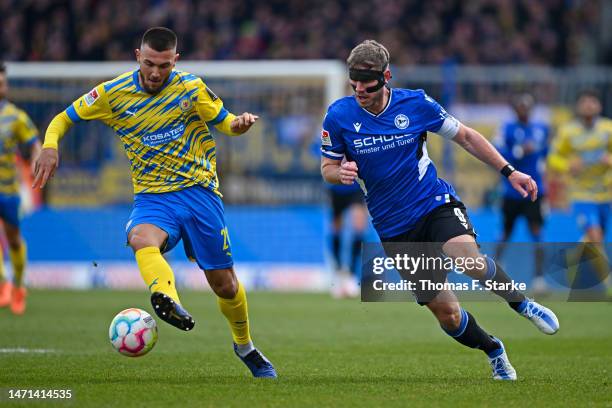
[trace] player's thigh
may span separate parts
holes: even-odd
[[[203,270],[227,269],[233,267],[233,262],[230,235],[225,221],[224,210],[220,197],[203,187],[198,186],[188,189],[183,196],[185,205],[189,207],[190,215],[183,224],[181,232],[186,253],[189,258],[196,261],[199,267]]]
[[[126,226],[126,235],[128,244],[136,251],[143,248],[152,246],[158,247],[164,252],[173,248],[179,242],[181,235],[181,230],[182,218],[176,206],[171,205],[172,198],[167,194],[163,193],[161,194],[150,194],[136,195],[133,208]]]

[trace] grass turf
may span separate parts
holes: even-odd
[[[26,316],[14,317],[7,309],[0,310],[0,348],[52,349],[50,353],[0,353],[0,406],[32,406],[33,402],[6,401],[7,388],[50,389],[71,389],[75,398],[68,402],[48,402],[44,404],[85,407],[224,406],[517,406],[612,406],[612,303],[551,303],[561,322],[561,330],[556,336],[546,336],[502,303],[464,303],[486,330],[503,339],[519,378],[516,383],[494,382],[483,352],[462,347],[443,333],[427,310],[411,303],[362,304],[357,301],[335,301],[325,295],[256,293],[249,294],[252,333],[256,344],[275,365],[280,376],[278,380],[256,380],[233,354],[227,325],[210,293],[189,292],[182,294],[183,303],[197,320],[194,332],[182,332],[159,321],[159,342],[150,354],[140,358],[125,358],[112,349],[107,338],[108,325],[116,312],[128,307],[139,307],[152,311],[145,292],[80,291],[31,291]]]

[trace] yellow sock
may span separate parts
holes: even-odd
[[[147,247],[136,251],[135,255],[138,266],[142,277],[151,292],[161,292],[167,295],[180,304],[179,296],[176,290],[174,274],[170,266],[164,258],[158,247]]]
[[[248,309],[246,293],[242,284],[238,281],[238,290],[236,296],[232,299],[217,298],[219,307],[221,311],[227,319],[231,329],[234,342],[239,345],[248,344],[251,340],[249,329],[248,316]]]
[[[22,240],[20,245],[18,249],[14,250],[11,248],[9,248],[9,256],[12,264],[13,270],[13,280],[15,286],[21,286],[23,283],[23,277],[26,263],[27,255],[27,250],[25,242]]]

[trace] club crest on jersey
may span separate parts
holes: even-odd
[[[395,117],[394,122],[395,126],[399,129],[406,129],[409,125],[409,120],[407,116],[403,114],[399,114]]]
[[[91,106],[95,103],[98,98],[99,100],[99,95],[98,91],[94,88],[87,94],[84,97],[85,102],[87,106]]]
[[[181,99],[179,103],[180,109],[184,112],[185,112],[189,111],[192,107],[192,103],[191,99],[187,97],[188,98]]]
[[[324,146],[332,146],[331,138],[329,132],[325,130],[322,130],[321,135],[321,144]]]

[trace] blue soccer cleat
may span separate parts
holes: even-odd
[[[543,306],[531,299],[527,298],[519,306],[517,310],[518,313],[528,319],[542,332],[549,335],[555,334],[559,329],[559,322],[555,314],[549,309]]]
[[[184,331],[189,331],[193,329],[195,323],[192,317],[182,306],[167,295],[160,292],[154,292],[151,296],[151,302],[153,309],[158,317],[168,323]]]
[[[517,375],[515,370],[509,361],[505,348],[502,341],[492,336],[491,337],[500,345],[499,349],[495,350],[488,354],[490,364],[492,368],[493,376],[493,380],[508,380],[512,381],[517,380]]]
[[[261,378],[277,378],[277,374],[272,364],[259,350],[255,349],[250,352],[245,356],[243,358],[238,352],[237,344],[234,343],[234,351],[236,355],[241,359],[250,370],[254,377]]]

